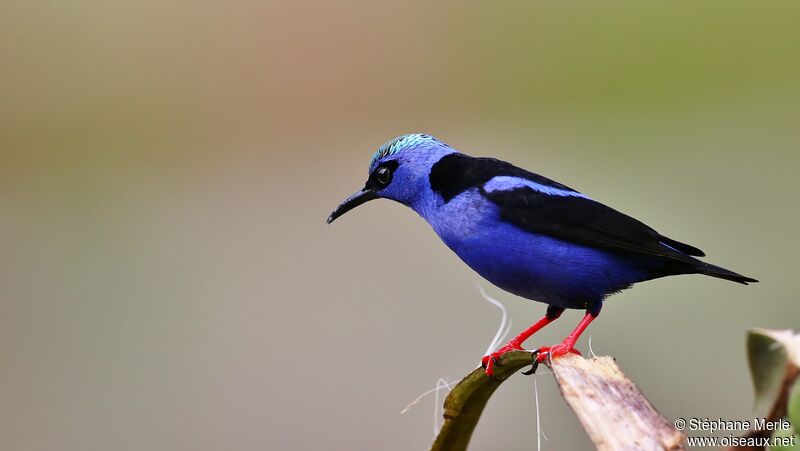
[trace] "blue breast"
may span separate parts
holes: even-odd
[[[588,302],[595,302],[634,283],[655,277],[658,262],[643,256],[614,252],[576,244],[539,234],[529,232],[501,219],[498,207],[481,195],[477,189],[468,189],[446,203],[441,203],[426,218],[443,241],[466,263],[483,277],[504,290],[529,299],[567,308],[584,308]]]

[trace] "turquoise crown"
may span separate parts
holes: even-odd
[[[416,134],[408,134],[397,137],[383,144],[374,154],[370,163],[369,171],[372,172],[379,161],[385,157],[395,154],[401,151],[415,147],[422,144],[429,144],[438,143],[440,142],[430,135],[414,133]]]

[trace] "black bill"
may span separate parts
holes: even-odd
[[[378,198],[376,192],[371,189],[365,188],[358,192],[357,192],[349,197],[338,206],[330,215],[327,220],[327,224],[330,224],[339,217],[356,207],[371,200]]]

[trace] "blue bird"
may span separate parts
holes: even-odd
[[[694,258],[705,256],[701,250],[667,237],[641,222],[592,199],[567,186],[497,159],[467,156],[427,134],[409,134],[392,139],[377,150],[371,160],[366,185],[339,205],[326,220],[328,224],[352,209],[370,200],[384,198],[409,206],[428,222],[444,243],[478,274],[502,289],[522,297],[548,304],[545,316],[481,361],[490,377],[498,357],[509,350],[521,350],[525,340],[561,315],[565,309],[586,309],[586,314],[577,327],[560,344],[535,351],[534,369],[539,362],[571,352],[583,331],[600,313],[605,298],[638,282],[679,274],[702,274],[745,284],[756,280]]]

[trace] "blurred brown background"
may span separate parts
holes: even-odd
[[[364,184],[369,155],[389,137],[416,131],[431,133],[466,153],[500,157],[559,180],[708,252],[709,260],[763,281],[749,288],[704,277],[681,277],[647,283],[610,299],[601,320],[589,329],[595,353],[612,355],[667,417],[749,418],[752,395],[743,347],[747,327],[798,328],[797,223],[800,97],[800,6],[792,2],[613,2],[609,3],[481,2],[11,2],[0,5],[0,287],[0,450],[188,450],[427,449],[431,441],[432,397],[402,417],[399,410],[442,377],[454,381],[477,364],[500,320],[496,309],[481,299],[474,282],[478,280],[409,209],[387,202],[370,203],[327,228],[322,221],[341,199]],[[534,449],[536,440],[533,379],[516,376],[497,392],[475,434],[474,449]],[[538,375],[544,450],[590,449],[586,438],[545,370]],[[540,316],[545,307],[484,285],[510,308],[516,332]],[[546,344],[564,337],[582,313],[573,312],[528,345]]]

